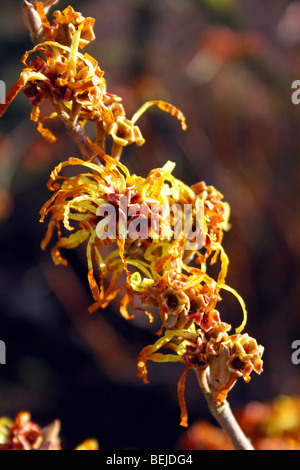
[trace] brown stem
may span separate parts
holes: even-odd
[[[75,98],[73,98],[72,102],[72,106],[71,110],[69,114],[69,119],[73,126],[75,127],[76,123],[77,125],[79,115],[81,108],[81,107],[80,103],[77,102]]]
[[[94,163],[100,167],[104,168],[104,167],[101,163],[98,156],[95,155],[95,151],[91,147],[83,130],[79,123],[74,126],[70,126],[68,122],[65,122],[65,124],[69,134],[73,139],[80,151],[83,157],[90,159],[93,157],[93,163]]]
[[[78,122],[74,123],[74,120],[71,120],[69,115],[61,109],[61,107],[56,104],[52,103],[53,106],[59,117],[62,119],[69,134],[76,144],[80,151],[82,156],[89,160],[94,156],[93,162],[99,166],[103,167],[98,157],[95,157],[95,152],[91,146],[84,131],[82,127]]]
[[[63,116],[62,119],[64,120],[66,128],[69,134],[75,142],[81,153],[85,158],[89,159],[94,156],[94,151],[92,150],[85,133],[82,127],[78,122],[78,118],[80,111],[81,105],[73,98],[71,112],[66,120]],[[97,162],[100,165],[99,159]]]
[[[74,125],[67,125],[70,123],[66,122],[65,122],[67,130],[69,134],[72,138],[76,144],[80,151],[83,157],[90,159],[94,154],[93,150],[91,149],[88,141],[84,132],[82,128],[79,124]]]
[[[207,378],[207,369],[203,371],[195,370],[196,375],[201,389],[207,401],[208,405],[210,411],[221,427],[230,439],[232,443],[236,450],[254,450],[253,446],[244,433],[237,422],[233,414],[229,404],[225,399],[221,405],[216,404],[212,397],[210,389]]]

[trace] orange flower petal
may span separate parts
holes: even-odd
[[[184,427],[188,427],[188,417],[186,404],[184,396],[185,391],[186,377],[188,370],[192,367],[187,365],[184,371],[179,380],[177,390],[177,394],[181,412],[180,418],[181,417],[180,425]]]
[[[10,104],[27,83],[29,80],[34,79],[39,79],[41,80],[46,78],[41,74],[37,73],[30,68],[26,68],[22,70],[22,71],[19,78],[15,84],[11,87],[6,96],[6,98],[5,103],[0,104],[0,118],[3,116],[7,109]]]
[[[160,109],[166,112],[172,116],[177,118],[181,123],[182,130],[186,130],[187,128],[185,116],[183,114],[178,108],[172,105],[171,104],[161,100],[153,100],[145,103],[144,104],[134,115],[131,120],[134,125],[136,122],[141,116],[149,107],[156,106]]]
[[[41,2],[36,2],[35,6],[36,10],[39,15],[41,19],[45,35],[45,37],[47,40],[51,40],[52,36],[50,23],[49,22],[46,16],[43,3]]]

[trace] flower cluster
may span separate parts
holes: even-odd
[[[239,377],[243,377],[245,381],[249,383],[251,371],[261,374],[262,370],[262,361],[263,347],[258,345],[256,340],[245,334],[227,335],[232,326],[221,321],[219,312],[214,309],[205,313],[188,329],[166,330],[163,336],[153,345],[145,347],[141,352],[138,359],[138,374],[147,384],[148,378],[146,365],[148,360],[156,362],[181,362],[185,363],[185,369],[178,384],[178,397],[181,408],[181,426],[187,426],[187,412],[184,397],[186,371],[193,368],[201,372],[209,368],[209,379],[212,395],[216,404],[221,405],[228,393]],[[163,348],[170,349],[177,354],[162,354],[158,352]]]
[[[85,18],[70,7],[54,13],[54,20],[51,25],[46,17],[43,2],[37,2],[26,9],[29,18],[33,10],[40,20],[40,27],[35,26],[37,45],[23,57],[24,68],[18,81],[8,94],[7,105],[2,105],[1,113],[23,87],[33,106],[31,118],[38,123],[38,129],[46,139],[53,142],[54,136],[42,126],[45,118],[40,119],[40,106],[43,100],[49,100],[55,111],[50,117],[60,116],[71,130],[83,131],[86,120],[96,124],[97,136],[95,143],[87,138],[89,159],[71,158],[57,166],[51,174],[48,186],[53,195],[41,210],[41,222],[50,215],[48,227],[42,246],[44,250],[56,233],[56,242],[51,252],[55,264],[68,265],[62,250],[75,248],[86,243],[87,275],[94,301],[89,312],[105,307],[121,292],[120,313],[129,320],[134,310],[142,310],[153,320],[153,310],[159,313],[160,327],[157,333],[159,338],[154,344],[143,348],[138,359],[138,376],[147,382],[147,361],[162,362],[181,362],[186,365],[178,386],[178,395],[181,408],[181,424],[187,426],[187,415],[184,397],[185,377],[188,369],[209,370],[211,390],[216,402],[221,403],[239,376],[249,381],[252,370],[261,373],[263,348],[247,335],[241,333],[246,323],[247,313],[243,300],[226,282],[228,258],[222,245],[223,234],[229,227],[229,205],[223,201],[223,195],[213,187],[201,182],[189,187],[173,176],[174,164],[168,161],[162,168],[154,169],[144,178],[134,174],[119,160],[122,147],[131,143],[144,144],[144,139],[135,121],[153,104],[179,119],[183,129],[186,129],[185,117],[178,109],[167,103],[155,100],[145,103],[129,121],[119,97],[106,91],[105,75],[94,58],[80,52],[94,37],[92,18]],[[243,311],[243,321],[233,336],[228,334],[231,326],[221,321],[220,314],[216,309],[222,288],[237,296]],[[216,279],[208,274],[208,266],[219,262],[220,268]],[[80,165],[85,171],[66,177],[63,169],[75,170]],[[105,138],[113,140],[111,155],[105,153]],[[38,56],[27,66],[27,59],[34,51]]]
[[[10,418],[4,417],[0,418],[0,450],[61,450],[61,443],[59,435],[60,429],[60,422],[56,420],[45,428],[41,428],[38,424],[32,421],[30,413],[26,411],[18,412],[13,422]],[[77,446],[75,450],[98,450],[98,443],[92,439],[88,439],[78,446]]]
[[[78,126],[82,129],[87,121],[95,123],[97,136],[96,141],[104,153],[106,136],[113,141],[112,156],[118,158],[123,147],[134,142],[138,145],[142,145],[144,140],[139,128],[134,124],[149,106],[156,106],[176,117],[181,121],[182,127],[186,128],[184,116],[178,109],[168,103],[161,101],[154,101],[148,102],[139,110],[135,114],[131,120],[127,118],[120,97],[107,91],[103,72],[95,59],[88,54],[79,52],[95,38],[93,28],[95,20],[91,18],[85,18],[70,6],[61,12],[54,12],[54,20],[52,24],[47,20],[43,3],[36,1],[34,9],[32,4],[24,2],[23,17],[30,28],[34,16],[35,30],[42,31],[38,34],[40,42],[23,56],[22,62],[25,67],[22,71],[20,77],[10,90],[6,99],[6,103],[0,106],[0,118],[11,102],[22,89],[32,105],[31,119],[38,123],[37,128],[44,138],[52,143],[56,139],[52,132],[44,127],[45,120],[61,117],[71,132]],[[54,112],[47,116],[41,118],[40,107],[44,100],[48,100],[52,106]],[[38,56],[27,65],[28,59],[34,52]]]

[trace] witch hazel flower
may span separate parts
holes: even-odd
[[[46,16],[46,10],[56,2],[49,2],[48,6],[38,1],[33,4],[26,1],[23,5],[23,15],[26,24],[33,34],[36,46],[25,54],[21,60],[24,67],[18,80],[11,88],[7,94],[5,104],[0,104],[0,117],[4,114],[8,106],[22,89],[32,105],[31,119],[37,123],[37,129],[45,139],[51,143],[56,140],[55,135],[48,129],[44,127],[45,121],[59,116],[65,123],[71,134],[77,132],[83,137],[83,129],[87,121],[93,122],[96,126],[96,138],[95,142],[104,153],[106,137],[113,141],[112,156],[119,158],[123,147],[132,144],[143,145],[145,141],[136,122],[149,107],[156,106],[180,120],[183,129],[186,129],[185,117],[180,110],[168,103],[158,100],[145,103],[135,114],[132,119],[128,119],[120,97],[107,91],[104,73],[99,66],[97,61],[87,53],[80,53],[95,37],[93,28],[96,21],[92,18],[86,18],[69,6],[61,12],[54,12],[54,19],[51,24]],[[48,100],[52,106],[53,111],[50,115],[41,117],[41,106],[44,100]],[[34,54],[38,56],[28,63],[28,58]],[[88,140],[84,137],[85,146]]]

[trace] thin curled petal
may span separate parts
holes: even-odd
[[[11,103],[22,89],[24,88],[28,81],[33,80],[46,80],[47,78],[42,73],[38,73],[33,71],[29,68],[25,68],[21,73],[20,77],[15,84],[11,87],[6,96],[5,103],[0,103],[0,118],[2,117]]]
[[[51,27],[49,22],[46,16],[43,2],[36,2],[35,8],[41,20],[45,37],[47,40],[47,38],[51,38]]]
[[[245,303],[242,297],[232,288],[225,284],[219,284],[219,286],[220,288],[232,293],[237,299],[239,302],[242,308],[243,314],[243,320],[241,324],[237,329],[236,327],[236,333],[241,333],[245,327],[247,322],[247,311]]]
[[[185,391],[186,380],[186,376],[188,371],[191,367],[187,365],[184,370],[184,371],[179,380],[177,388],[177,395],[181,413],[180,416],[180,425],[184,427],[188,427],[188,416],[186,403],[184,395]]]
[[[37,128],[38,132],[42,135],[42,137],[50,143],[54,143],[56,141],[56,137],[55,136],[50,130],[45,128],[43,124],[44,124],[45,121],[57,117],[57,113],[55,112],[53,113],[50,114],[50,115],[38,120],[38,124]],[[34,112],[33,119],[31,120],[35,120],[37,117],[37,116]]]
[[[147,111],[147,109],[153,106],[157,106],[160,109],[166,112],[172,116],[177,118],[181,123],[182,130],[186,130],[187,128],[185,116],[183,114],[178,108],[172,105],[171,104],[161,100],[153,100],[145,103],[139,109],[134,115],[131,120],[131,121],[134,125],[140,117]]]

